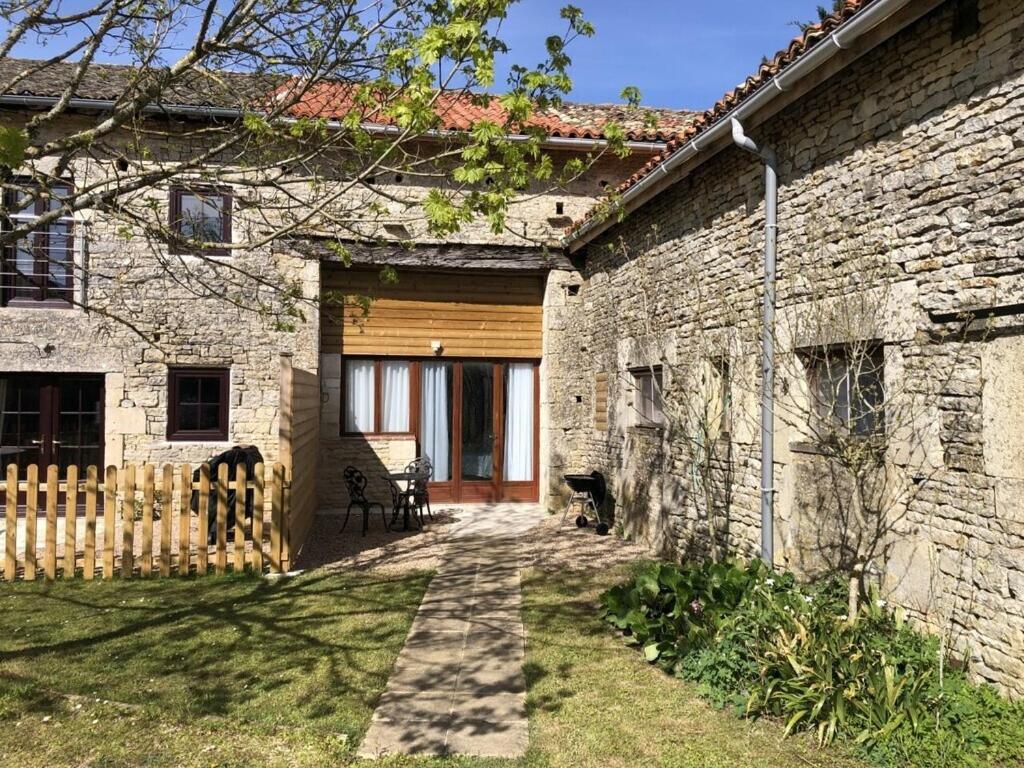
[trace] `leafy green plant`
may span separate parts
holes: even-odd
[[[733,706],[741,715],[778,717],[788,733],[812,729],[822,744],[845,740],[876,765],[939,768],[958,766],[1013,766],[1024,762],[1024,703],[1010,703],[988,687],[971,684],[961,672],[941,675],[938,639],[914,631],[875,594],[862,603],[853,621],[847,615],[847,589],[841,577],[806,585],[797,583],[792,574],[771,572],[757,561],[748,565],[730,563],[677,566],[653,563],[637,569],[631,581],[610,590],[602,596],[603,617],[643,650],[646,660],[698,685],[699,692],[718,707]]]

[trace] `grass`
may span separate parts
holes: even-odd
[[[427,576],[379,577],[369,574],[311,575],[274,582],[252,578],[1,585],[0,601],[0,764],[23,766],[313,766],[343,763],[364,731],[425,588]]]
[[[642,655],[626,645],[597,618],[596,599],[601,589],[625,579],[625,571],[614,570],[599,574],[527,574],[524,586],[524,616],[528,637],[526,672],[530,723],[530,749],[524,759],[515,761],[462,758],[422,759],[403,757],[358,764],[363,768],[373,765],[391,768],[456,768],[659,768],[857,768],[864,764],[836,749],[821,750],[809,737],[782,738],[781,724],[744,720],[713,708],[698,696],[694,686],[670,677],[642,660]]]
[[[650,666],[598,621],[595,603],[599,589],[623,578],[623,572],[609,571],[597,577],[528,573],[524,586],[531,747],[523,760],[393,758],[370,764],[352,758],[426,584],[425,576],[377,577],[371,574],[310,575],[273,584],[254,579],[2,585],[0,597],[0,763],[22,766],[253,766],[376,765],[392,767],[541,768],[648,766],[669,768],[855,766],[860,764],[836,750],[821,751],[805,738],[782,739],[778,723],[746,721],[710,708],[691,687]]]

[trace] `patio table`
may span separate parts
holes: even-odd
[[[385,473],[381,476],[387,480],[396,484],[404,482],[405,486],[402,494],[404,502],[402,506],[404,521],[403,530],[409,530],[410,524],[411,501],[409,491],[409,485],[412,481],[421,477],[421,473],[402,471]],[[396,507],[393,511],[391,526],[394,526],[399,511]]]

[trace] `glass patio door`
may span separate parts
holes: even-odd
[[[83,469],[89,465],[103,466],[103,377],[96,375],[73,375],[49,376],[30,374],[0,374],[0,463],[5,474],[7,465],[17,464],[20,479],[24,478],[26,468],[33,463],[38,466],[41,481],[46,475],[46,468],[51,464],[59,465],[62,477],[69,465],[76,464]]]
[[[494,365],[490,363],[463,363],[461,382],[461,478],[463,483],[490,482],[494,480],[495,427],[494,410]]]
[[[419,452],[430,457],[435,467],[431,495],[439,500],[463,502],[508,500],[535,501],[538,493],[536,462],[537,425],[537,365],[533,362],[503,362],[483,361],[425,362],[419,366]]]

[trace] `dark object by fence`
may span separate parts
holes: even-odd
[[[210,487],[209,510],[216,510],[216,481],[221,463],[228,465],[228,476],[233,483],[237,469],[240,464],[246,467],[247,477],[253,478],[256,464],[263,462],[263,457],[256,446],[235,446],[210,459]],[[229,540],[233,534],[235,522],[235,490],[229,489],[227,495],[227,528]],[[197,468],[193,473],[193,488],[190,505],[193,512],[197,512],[199,507],[199,492],[197,488],[201,471]],[[206,539],[210,545],[216,543],[216,514],[210,514]],[[245,515],[247,519],[252,519],[254,508],[254,491],[247,488],[245,500]]]

